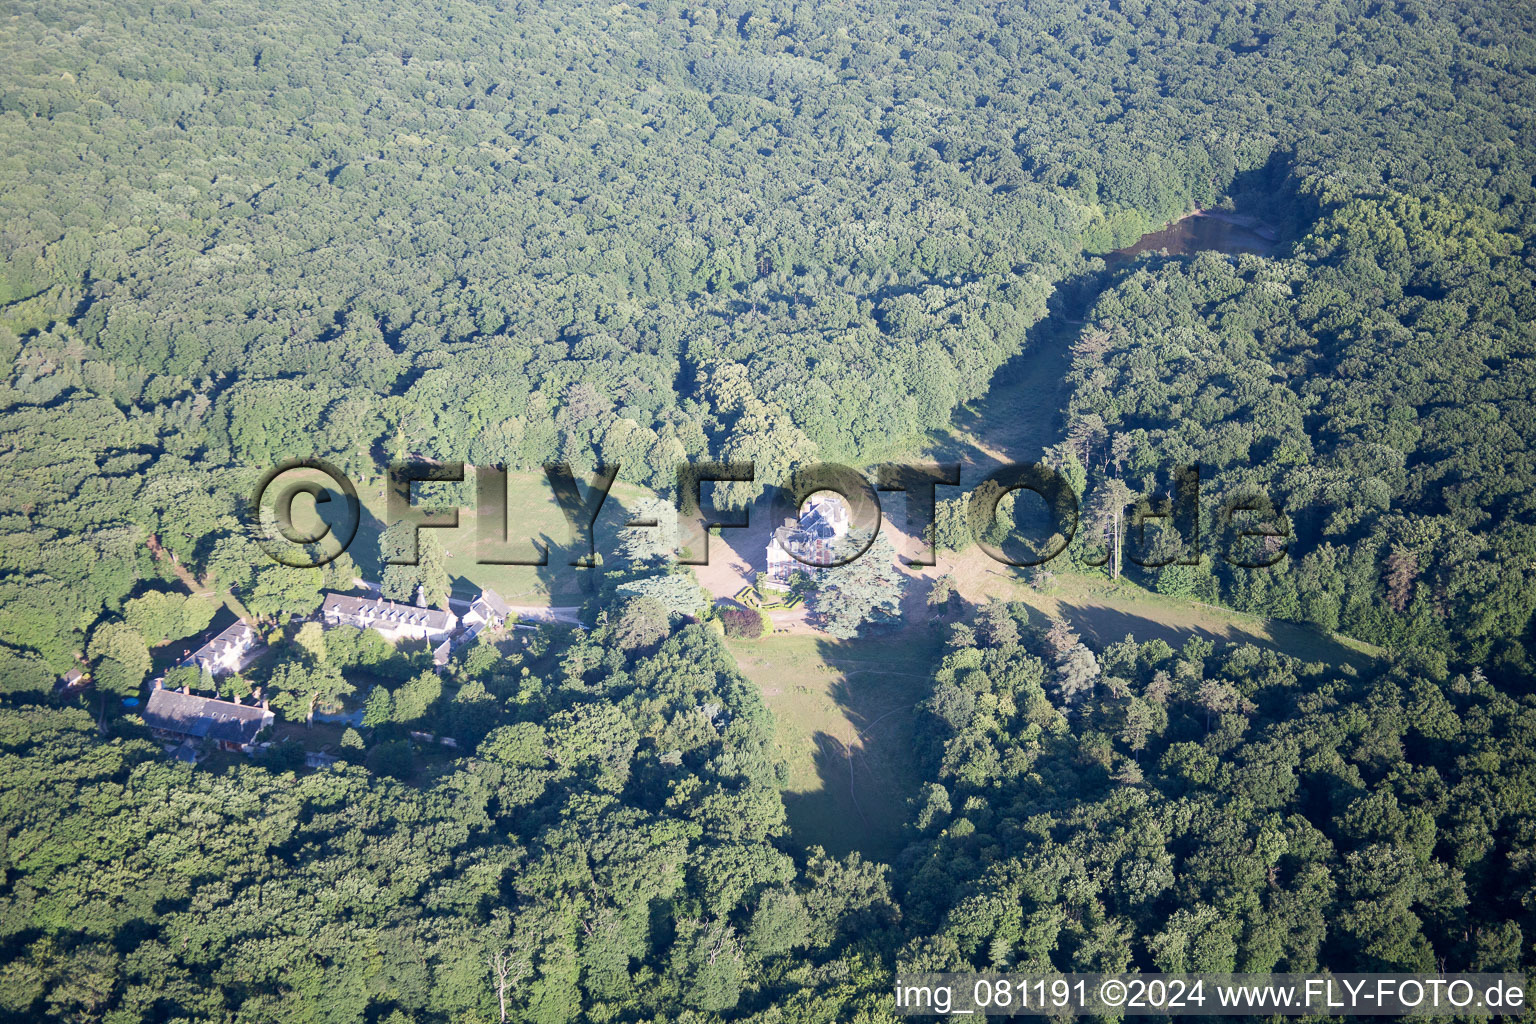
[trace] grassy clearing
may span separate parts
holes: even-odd
[[[1329,634],[1314,627],[1272,619],[1148,591],[1125,579],[1113,582],[1104,578],[1061,573],[1048,593],[1042,593],[1025,584],[1021,576],[973,547],[962,553],[941,553],[939,570],[953,574],[963,598],[979,605],[990,599],[1021,600],[1051,616],[1067,618],[1079,632],[1100,642],[1114,642],[1131,633],[1142,641],[1161,638],[1176,646],[1190,635],[1200,635],[1215,642],[1248,643],[1277,650],[1303,660],[1362,666],[1385,653],[1382,649],[1339,634]]]
[[[492,539],[481,539],[472,480],[459,485],[435,485],[441,489],[415,488],[417,505],[456,504],[460,511],[458,528],[432,531],[448,555],[447,562],[456,593],[467,597],[489,586],[513,604],[578,604],[583,598],[584,577],[593,571],[568,564],[579,553],[570,547],[568,524],[543,473],[515,472],[508,475],[507,531],[511,539],[506,547],[514,558],[538,557],[530,538],[548,550],[548,566],[482,564],[480,559],[497,554],[496,524],[491,524]],[[378,580],[383,572],[379,559],[379,538],[387,519],[387,499],[382,476],[358,484],[359,496],[364,508],[363,520],[349,551],[365,579]],[[643,487],[617,482],[602,507],[596,531],[598,553],[611,552],[636,500],[651,493]],[[302,505],[295,504],[295,516],[302,526]]]
[[[900,849],[908,799],[921,781],[913,747],[913,707],[927,691],[929,676],[942,647],[937,631],[910,629],[904,632],[844,642],[804,635],[774,635],[755,641],[731,641],[731,647],[743,672],[758,685],[775,717],[777,742],[790,771],[784,797],[792,829],[801,845],[820,845],[839,855],[855,849],[876,858],[890,858]]]

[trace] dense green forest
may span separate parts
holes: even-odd
[[[669,481],[678,457],[755,458],[766,481],[808,457],[853,460],[945,422],[956,403],[976,396],[1044,314],[1052,285],[1081,269],[1085,258],[1236,188],[1284,196],[1301,181],[1321,181],[1319,197],[1404,195],[1493,219],[1521,252],[1532,190],[1529,10],[1492,5],[1029,4],[1029,8],[451,4],[431,9],[412,4],[227,4],[216,13],[173,4],[17,4],[5,25],[0,90],[3,348],[14,367],[3,396],[8,478],[0,635],[61,671],[94,623],[154,573],[140,541],[148,532],[201,575],[230,530],[249,479],[282,456],[322,453],[357,471],[399,454],[535,465],[552,457],[621,463],[629,480]]]
[[[931,778],[912,824],[923,835],[908,852],[902,906],[911,937],[897,958],[903,970],[1006,966],[1116,972],[1126,970],[1245,972],[1347,970],[1517,969],[1530,964],[1533,803],[1532,748],[1536,701],[1500,694],[1480,672],[1453,675],[1414,659],[1364,674],[1297,661],[1246,645],[1220,650],[1196,637],[1176,651],[1163,641],[1137,644],[1130,636],[1095,653],[1063,623],[1023,623],[1022,607],[987,607],[974,630],[965,629],[941,667],[926,708],[931,717]]]
[[[1222,502],[1245,493],[1263,494],[1283,509],[1290,526],[1289,558],[1267,569],[1233,568],[1220,558],[1141,571],[1146,582],[1167,593],[1221,600],[1407,650],[1427,649],[1466,659],[1524,690],[1530,675],[1531,614],[1536,605],[1536,509],[1530,496],[1536,441],[1536,296],[1529,206],[1498,212],[1444,198],[1425,199],[1391,192],[1330,202],[1286,259],[1201,257],[1157,263],[1125,273],[1097,302],[1075,350],[1069,432],[1057,451],[1067,462],[1088,463],[1104,486],[1118,480],[1133,495],[1167,493],[1170,463],[1200,463],[1208,479],[1206,520],[1220,527]]]
[[[213,772],[173,763],[132,729],[104,742],[85,710],[31,705],[0,715],[0,818],[5,824],[0,1013],[12,1020],[496,1021],[500,978],[515,1020],[886,1021],[894,970],[1003,968],[1102,971],[1512,970],[1528,967],[1536,873],[1536,702],[1502,695],[1481,673],[1453,674],[1413,658],[1359,674],[1241,646],[1121,642],[1096,649],[1020,605],[994,605],[958,624],[921,708],[925,786],[913,796],[909,847],[893,866],[796,847],[785,834],[769,716],[712,629],[667,618],[635,598],[614,623],[505,658],[488,643],[469,649],[445,676],[375,663],[362,737],[354,731],[340,766],[307,774],[281,745],[257,762]],[[337,630],[314,650],[295,637],[274,674],[327,661],[354,668],[356,640]],[[418,754],[411,729],[456,736],[460,754]]]
[[[889,1020],[885,997],[896,970],[1047,967],[1086,970],[1522,969],[1536,963],[1536,8],[1469,1],[1215,3],[1043,0],[1027,3],[9,2],[0,21],[0,1021],[833,1021]],[[783,766],[760,692],[740,672],[690,572],[639,542],[586,577],[585,627],[499,632],[458,650],[440,674],[424,646],[305,620],[358,566],[292,570],[267,560],[247,535],[249,488],[279,460],[326,457],[371,483],[389,458],[618,466],[664,493],[680,459],[755,460],[765,484],[816,458],[862,464],[921,452],[1013,359],[1050,338],[1072,335],[1066,422],[1047,453],[1088,500],[1071,572],[1123,573],[1171,597],[1224,603],[1380,643],[1387,655],[1364,667],[1304,662],[1255,647],[1089,641],[1019,604],[944,607],[939,665],[906,666],[924,674],[904,852],[886,864],[801,843],[786,827]],[[286,730],[303,730],[316,709],[361,708],[340,762],[305,768],[302,744],[189,768],[121,705],[232,595],[258,624],[272,653],[251,669],[216,682],[173,668],[168,684],[268,698]],[[1149,570],[1120,557],[1128,501],[1165,495],[1177,464],[1202,466],[1207,558]],[[1278,230],[1271,256],[1159,256],[1106,264],[1100,257],[1199,206],[1239,205]],[[1262,493],[1280,508],[1287,556],[1268,569],[1233,568],[1218,556],[1240,527],[1220,509],[1231,499]],[[836,636],[888,615],[864,564],[816,607]],[[417,571],[384,582],[446,595],[446,570],[433,543]],[[96,689],[86,699],[53,693],[56,676],[86,666]],[[1081,564],[1108,539],[1115,550],[1101,571]]]
[[[0,971],[0,1007],[17,1019],[96,1020],[361,1020],[395,1005],[404,1018],[479,1019],[495,1001],[486,960],[493,952],[510,955],[517,1004],[533,1019],[571,1020],[583,1006],[597,1019],[690,1007],[718,1011],[736,1005],[749,970],[807,943],[826,945],[889,900],[884,867],[815,857],[802,870],[770,841],[784,832],[765,710],[713,635],[697,625],[637,645],[616,630],[520,659],[472,651],[446,682],[429,670],[392,688],[378,687],[368,704],[372,748],[355,765],[296,779],[279,748],[259,766],[191,776],[144,739],[101,740],[85,712],[33,708],[4,715],[5,922],[6,964]],[[472,758],[418,771],[404,730],[432,722],[475,744]]]

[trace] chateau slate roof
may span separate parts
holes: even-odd
[[[261,730],[276,719],[271,711],[257,706],[243,705],[162,688],[153,690],[142,716],[147,725],[152,728],[198,739],[207,739],[241,745],[250,744]]]
[[[380,597],[371,598],[331,593],[326,595],[321,613],[328,618],[334,617],[360,625],[418,625],[433,631],[444,631],[452,629],[458,619],[450,612],[435,608],[425,608],[388,601]]]
[[[255,635],[251,627],[242,621],[237,621],[228,627],[184,659],[181,664],[185,665],[199,663],[205,660],[215,661],[227,651],[231,649],[239,651],[247,649],[254,643]]]

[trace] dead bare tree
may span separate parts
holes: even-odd
[[[501,1024],[506,1024],[508,1019],[507,1002],[508,993],[514,991],[531,970],[531,965],[526,957],[512,950],[495,951],[489,956],[487,961],[494,978],[498,998]]]

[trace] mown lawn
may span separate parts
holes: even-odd
[[[488,586],[513,604],[576,604],[584,599],[583,587],[594,570],[573,567],[568,562],[579,553],[569,546],[569,531],[563,514],[543,473],[509,473],[507,518],[510,550],[514,557],[535,557],[530,538],[549,550],[549,566],[525,566],[482,564],[479,559],[494,555],[498,544],[481,541],[472,479],[458,486],[459,525],[456,529],[432,531],[448,555],[447,562],[458,596],[469,596]],[[367,579],[378,581],[382,571],[378,557],[379,534],[385,525],[387,503],[381,482],[376,478],[368,487],[358,486],[365,511],[362,524],[349,551]],[[598,518],[596,550],[600,556],[611,555],[617,542],[616,534],[630,517],[629,510],[637,499],[650,493],[645,487],[615,482]],[[417,504],[430,505],[434,499],[417,497]]]
[[[775,717],[778,744],[790,772],[784,795],[791,827],[801,846],[820,845],[837,854],[855,850],[886,860],[900,850],[908,802],[923,774],[913,746],[914,706],[925,696],[931,671],[942,647],[938,632],[919,628],[846,642],[806,635],[776,635],[753,641],[729,642],[743,672],[758,685]]]

